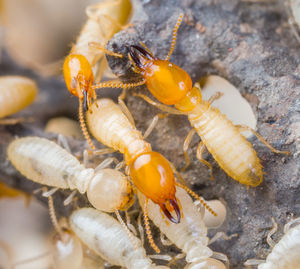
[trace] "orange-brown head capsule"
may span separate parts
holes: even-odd
[[[88,104],[95,95],[95,93],[91,86],[93,85],[94,78],[91,66],[87,59],[83,55],[77,54],[70,54],[65,58],[63,69],[64,77],[68,90],[74,95],[78,97],[82,100],[84,100],[84,105],[87,109]]]
[[[140,155],[134,160],[130,166],[130,174],[134,184],[145,196],[160,206],[162,210],[169,220],[175,223],[179,223],[181,216],[180,211],[175,195],[176,190],[175,185],[175,181],[172,169],[168,161],[160,154],[156,152],[148,152]],[[177,219],[174,218],[169,211],[169,204],[171,204],[177,216]]]
[[[182,100],[191,89],[192,87],[192,81],[189,75],[182,69],[176,65],[169,62],[169,61],[157,59],[152,56],[149,52],[138,46],[130,46],[129,49],[131,57],[140,72],[146,80],[146,84],[148,88],[155,98],[156,98],[161,102],[167,105],[173,105]]]

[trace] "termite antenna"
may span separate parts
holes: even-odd
[[[131,232],[127,226],[124,222],[120,215],[118,210],[115,210],[115,214],[116,214],[118,220],[122,226],[124,228],[130,239],[130,240],[134,246],[135,249],[137,250],[139,248]]]
[[[177,36],[177,32],[182,21],[184,14],[182,13],[180,13],[179,17],[176,24],[175,25],[173,31],[172,37],[172,41],[169,52],[166,58],[165,59],[165,60],[169,60],[174,50],[176,43]]]
[[[82,99],[81,101],[79,97],[79,119],[81,128],[85,138],[88,142],[90,146],[93,149],[91,150],[95,150],[95,146],[91,139],[86,127],[83,111]]]
[[[160,250],[155,243],[152,236],[151,231],[149,224],[147,207],[148,203],[148,198],[146,197],[144,205],[144,220],[146,231],[147,237],[151,246],[155,251],[156,253],[160,253]]]
[[[61,238],[63,233],[61,228],[59,224],[58,223],[57,218],[55,212],[53,201],[53,200],[52,196],[49,196],[48,199],[48,203],[50,218],[52,223],[54,227],[54,228]]]
[[[217,216],[217,214],[204,200],[189,188],[188,187],[183,185],[183,184],[176,182],[175,183],[175,184],[183,189],[193,197],[199,201],[212,215]]]

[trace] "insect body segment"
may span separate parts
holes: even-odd
[[[135,269],[136,268],[151,269],[158,268],[163,269],[168,267],[162,266],[155,266],[152,262],[146,255],[145,250],[142,246],[141,241],[136,237],[133,238],[139,248],[135,249],[123,227],[113,218],[106,214],[90,208],[82,208],[73,212],[70,218],[70,224],[72,229],[81,240],[92,250],[113,265],[118,265],[123,267]]]
[[[87,122],[92,134],[102,143],[119,151],[124,154],[126,163],[129,167],[130,175],[136,187],[154,202],[159,204],[164,212],[166,212],[172,222],[180,222],[180,213],[175,196],[175,181],[173,173],[169,163],[161,154],[152,151],[150,144],[143,140],[141,133],[134,127],[123,113],[118,105],[108,99],[99,99],[91,107],[92,113],[87,113]],[[177,215],[177,220],[174,219],[168,211],[165,204],[169,201],[174,208]]]
[[[180,202],[184,216],[178,225],[167,223],[161,213],[159,207],[150,201],[148,205],[148,211],[149,217],[160,230],[164,234],[168,237],[168,239],[186,254],[186,261],[189,263],[200,263],[205,261],[212,256],[213,252],[207,245],[208,245],[209,240],[207,236],[207,229],[204,223],[202,214],[196,208],[191,198],[184,189],[177,187],[176,196]],[[139,201],[142,205],[145,198],[140,192],[139,195]],[[208,267],[196,267],[199,268],[210,268]],[[219,268],[226,268],[224,266]]]
[[[245,265],[253,265],[259,263],[258,269],[294,269],[299,268],[300,262],[300,255],[299,257],[300,249],[300,218],[298,218],[285,225],[285,234],[281,239],[273,248],[271,253],[267,256],[266,261],[261,262],[260,260],[250,260],[246,261]],[[289,227],[294,224],[297,225],[293,227]]]
[[[37,87],[34,81],[30,79],[24,77],[18,76],[4,76],[0,78],[0,118],[8,116],[18,112],[29,105],[33,102],[37,94]]]
[[[141,74],[150,92],[161,102],[166,105],[173,105],[181,112],[187,115],[193,127],[198,133],[202,140],[198,147],[197,154],[198,159],[212,169],[212,165],[202,158],[202,153],[206,146],[215,159],[228,175],[243,184],[249,185],[254,187],[260,184],[263,178],[262,167],[256,153],[249,142],[239,133],[250,127],[239,126],[235,126],[217,109],[210,106],[213,100],[205,101],[202,100],[200,88],[196,86],[192,87],[192,83],[191,79],[187,73],[179,67],[171,63],[167,60],[161,60],[154,57],[149,49],[134,45],[129,47],[129,58],[132,62],[136,72]],[[182,19],[182,13],[173,31],[173,42],[167,59],[169,59],[175,44],[177,30]],[[172,108],[156,103],[145,96],[138,94],[145,99],[145,100],[170,113],[174,113]],[[258,134],[255,131],[251,130],[265,145],[275,152],[289,154],[286,152],[281,152],[274,149]],[[187,156],[186,149],[185,156]]]
[[[8,158],[19,172],[29,179],[45,185],[61,188],[77,189],[81,193],[87,192],[88,199],[95,208],[108,212],[127,209],[133,202],[133,192],[129,182],[121,172],[111,169],[102,169],[96,172],[91,168],[86,168],[71,154],[53,142],[46,139],[35,137],[28,137],[15,140],[9,144],[7,152]]]

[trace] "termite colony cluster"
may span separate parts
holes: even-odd
[[[258,133],[246,125],[235,125],[218,109],[210,105],[217,99],[223,97],[220,92],[203,101],[200,83],[193,84],[189,75],[178,66],[170,62],[176,42],[177,32],[185,15],[179,12],[177,22],[174,27],[169,52],[164,59],[157,58],[143,42],[136,44],[126,44],[128,55],[106,50],[106,44],[113,35],[121,30],[128,31],[134,28],[134,20],[130,25],[131,4],[129,0],[107,0],[86,8],[87,20],[63,65],[63,73],[67,89],[78,98],[78,109],[79,125],[70,120],[62,119],[50,120],[45,131],[60,133],[55,141],[35,136],[19,137],[10,142],[7,148],[7,160],[26,178],[43,185],[42,195],[48,199],[50,216],[56,233],[52,248],[48,255],[53,258],[53,268],[103,268],[114,265],[130,268],[175,268],[177,260],[185,258],[185,268],[195,269],[230,268],[230,262],[225,253],[219,253],[210,248],[209,244],[222,238],[230,240],[239,234],[229,235],[220,232],[213,238],[208,238],[206,229],[222,225],[226,215],[225,206],[219,201],[206,201],[190,189],[175,166],[160,153],[153,150],[148,137],[155,128],[157,122],[171,114],[187,116],[192,127],[184,142],[185,165],[182,170],[190,169],[188,149],[193,137],[197,133],[201,139],[197,149],[197,159],[208,168],[213,180],[212,164],[202,157],[206,148],[228,176],[249,188],[258,186],[263,180],[262,166],[254,148],[240,132],[250,131],[275,154],[289,154],[289,152],[276,150]],[[24,118],[7,118],[33,102],[37,94],[37,87],[33,80],[16,76],[0,77],[0,124],[5,125],[21,124],[32,119]],[[300,268],[300,239],[299,218],[286,225],[284,236],[276,246],[270,237],[274,229],[269,234],[268,241],[274,249],[265,260],[246,260],[244,265],[262,268]],[[139,97],[162,111],[153,118],[148,128],[143,134],[136,128],[134,119],[124,101],[128,90],[144,84],[154,98],[132,91],[132,95]],[[119,80],[101,81],[104,73],[108,68],[105,55],[127,59],[132,68],[142,78],[126,83]],[[74,210],[69,217],[57,219],[53,202],[55,192],[60,189],[69,189],[73,191],[64,204],[73,206]],[[119,88],[123,90],[116,103],[108,98],[97,98],[97,90],[104,88]],[[85,138],[87,142],[78,156],[71,152],[67,138],[69,134],[78,139]],[[76,197],[85,194],[91,207],[81,209],[76,203]],[[17,196],[22,194],[3,185],[0,189],[0,196]],[[149,218],[161,234],[162,247],[158,247],[157,238],[152,236]],[[167,250],[172,243],[181,251],[178,255],[170,255]],[[157,255],[150,255],[147,247],[148,242]],[[116,158],[115,151],[123,154],[123,160]],[[7,261],[11,268],[17,267],[16,262]],[[23,263],[30,263],[34,258]],[[148,240],[144,240],[144,232]],[[99,142],[105,146],[99,147]]]

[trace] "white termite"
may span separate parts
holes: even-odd
[[[71,228],[80,239],[92,250],[110,263],[112,264],[134,269],[146,269],[157,268],[164,269],[169,267],[161,266],[157,266],[152,263],[151,259],[146,256],[146,252],[141,243],[140,239],[133,237],[133,239],[138,247],[139,248],[135,248],[127,234],[119,222],[118,222],[112,217],[107,214],[91,208],[84,208],[74,211],[70,217],[70,224]]]
[[[149,201],[148,208],[148,213],[149,217],[153,222],[167,238],[186,254],[186,261],[193,264],[188,264],[186,268],[200,268],[207,269],[211,268],[222,269],[226,268],[224,264],[212,258],[211,258],[214,254],[212,250],[208,247],[209,239],[207,236],[207,228],[203,220],[203,216],[195,206],[191,198],[185,190],[177,186],[176,189],[176,194],[182,208],[183,216],[180,223],[176,224],[167,221],[165,217],[161,213],[160,208],[151,201]],[[139,191],[138,196],[140,204],[144,205],[145,197]],[[224,257],[226,256],[219,253],[216,253],[216,256]]]
[[[76,189],[81,193],[86,193],[90,202],[96,209],[108,212],[125,209],[130,205],[133,200],[133,192],[130,184],[124,175],[119,171],[112,169],[99,169],[86,168],[71,154],[53,142],[43,138],[35,137],[26,137],[17,139],[10,143],[7,150],[8,158],[18,171],[27,178],[33,181],[50,186],[66,189]]]
[[[266,261],[256,260],[249,260],[245,262],[245,265],[254,265],[259,264],[258,269],[300,269],[300,218],[291,221],[285,225],[284,230],[284,235],[276,245],[270,237],[277,229],[277,225],[274,221],[274,227],[270,233],[269,233],[267,241],[269,245],[273,246],[272,252],[267,256]],[[296,226],[292,227],[291,226],[296,224]]]
[[[18,112],[29,105],[33,102],[37,94],[37,87],[36,83],[32,80],[28,78],[20,76],[4,76],[0,78],[0,119]],[[5,119],[0,121],[1,122],[5,123]],[[9,124],[9,120],[13,120],[14,119],[7,119]]]

